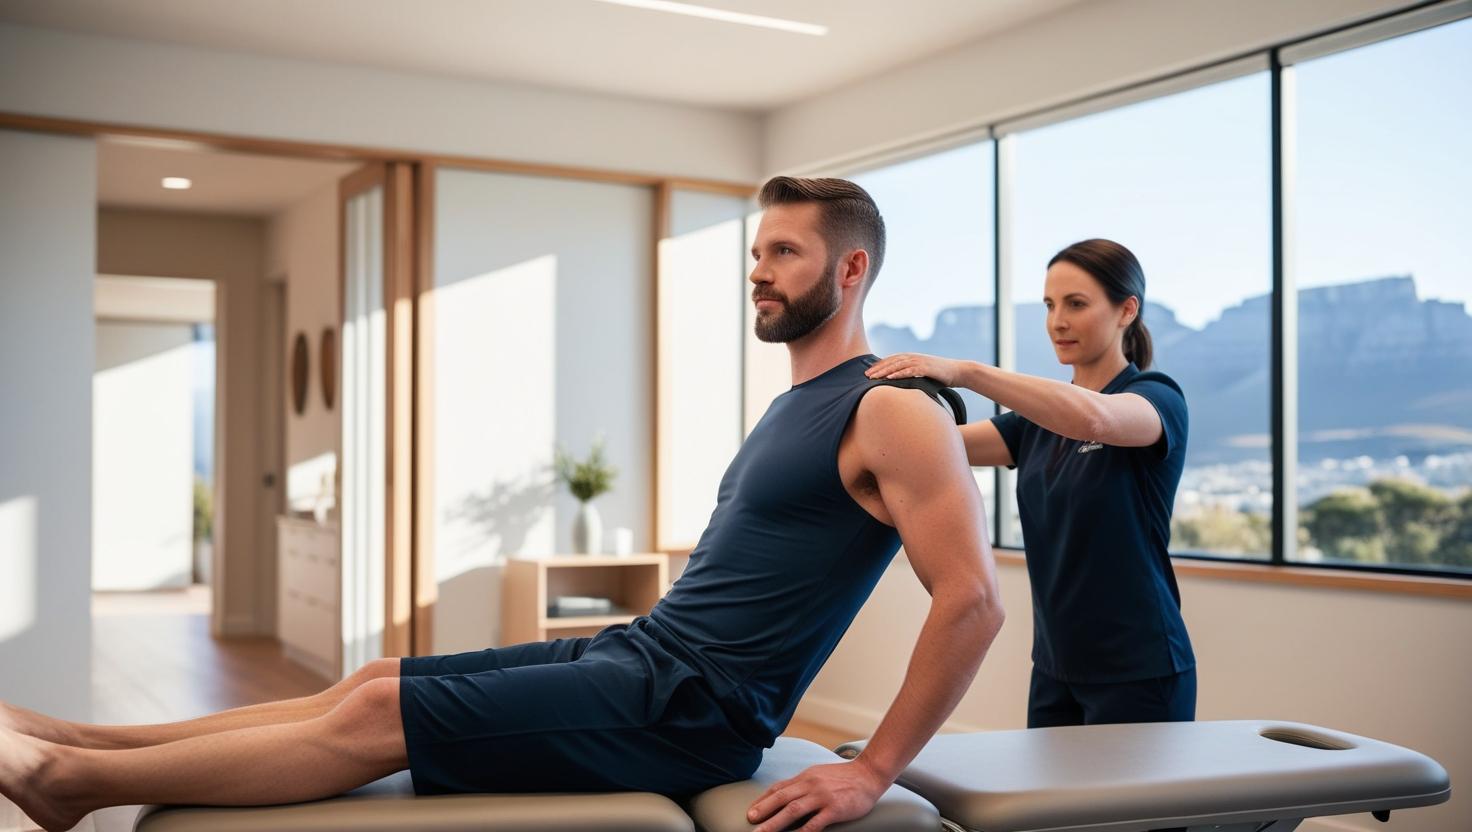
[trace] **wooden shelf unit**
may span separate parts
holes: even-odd
[[[638,554],[623,556],[599,555],[554,556],[539,558],[514,558],[507,561],[503,580],[501,644],[507,645],[561,638],[592,635],[609,625],[629,622],[639,615],[647,614],[669,586],[669,558],[661,554]],[[549,617],[546,608],[558,596],[589,596],[610,598],[622,612],[609,615]]]

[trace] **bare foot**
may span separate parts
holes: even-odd
[[[80,737],[69,723],[40,713],[4,702],[0,702],[0,729],[5,729],[31,737],[58,744],[85,747]]]
[[[66,807],[45,791],[57,760],[57,752],[61,747],[0,727],[0,794],[11,801],[29,818],[48,832],[65,832],[78,824],[86,813],[74,807]]]

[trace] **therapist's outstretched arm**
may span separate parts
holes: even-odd
[[[1143,397],[1134,393],[1104,394],[1073,384],[1004,370],[974,361],[951,359],[915,353],[901,353],[879,360],[865,372],[870,378],[897,378],[928,376],[950,387],[964,387],[1000,404],[1048,431],[1071,439],[1096,441],[1118,447],[1143,447],[1152,445],[1160,439],[1163,430],[1158,411]],[[980,445],[980,436],[967,436],[968,449]],[[992,459],[972,464],[997,464]],[[970,425],[961,428],[965,434]]]
[[[762,832],[782,830],[807,817],[802,832],[811,832],[866,813],[946,720],[970,685],[1004,618],[986,531],[983,505],[957,431],[947,415],[920,391],[881,387],[865,395],[851,426],[854,443],[867,469],[875,475],[882,502],[898,530],[911,565],[933,599],[900,690],[864,751],[852,761],[811,767],[792,779],[774,784],[751,807],[747,818]]]

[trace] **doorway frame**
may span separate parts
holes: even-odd
[[[227,412],[224,386],[221,382],[226,364],[226,347],[219,331],[226,312],[226,283],[217,277],[161,274],[135,274],[119,272],[102,272],[94,269],[93,279],[94,293],[99,281],[108,279],[154,281],[176,281],[209,285],[211,297],[211,318],[208,322],[214,335],[214,366],[212,370],[211,468],[210,485],[211,514],[210,581],[210,617],[212,632],[218,633],[223,606],[220,590],[220,578],[223,573],[220,547],[215,545],[221,527],[220,521],[224,512],[226,483],[222,458]],[[182,324],[197,325],[202,322],[179,317],[117,316],[98,314],[95,309],[92,319],[94,335],[98,325],[105,322],[151,324]],[[88,572],[89,595],[97,592],[93,584],[93,572]],[[96,402],[94,397],[92,418],[96,419]],[[94,482],[93,516],[96,511]],[[93,545],[95,552],[96,540],[94,528]],[[191,541],[191,566],[194,558]]]

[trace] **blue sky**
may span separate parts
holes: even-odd
[[[1133,249],[1146,269],[1149,299],[1171,307],[1183,323],[1198,328],[1244,298],[1270,289],[1269,83],[1265,72],[1019,134],[1015,137],[1013,290],[1018,301],[1040,300],[1045,262],[1058,248],[1088,236],[1112,237]],[[1393,274],[1414,274],[1422,298],[1472,301],[1472,263],[1467,244],[1472,214],[1472,19],[1294,66],[1296,153],[1294,159],[1293,262],[1301,287],[1346,282]],[[855,176],[876,198],[891,230],[886,264],[866,306],[866,322],[911,326],[922,339],[931,333],[935,312],[943,306],[992,302],[992,148],[985,142]]]

